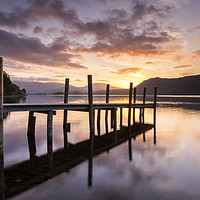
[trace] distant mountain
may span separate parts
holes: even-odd
[[[158,94],[200,94],[200,75],[196,75],[194,76],[188,76],[180,78],[173,78],[169,79],[165,78],[152,78],[144,81],[137,86],[137,94],[142,94],[143,92],[143,88],[146,87],[147,89],[147,94],[153,94],[154,90],[154,87],[158,87]],[[25,88],[28,94],[33,93],[61,94],[64,93],[64,84],[60,83],[48,82],[49,83],[37,82],[32,82],[14,81],[14,83],[18,85],[21,88]],[[69,87],[69,93],[72,94],[87,94],[88,86],[80,87],[78,87],[71,85]],[[106,88],[106,84],[104,83],[95,83],[94,82],[93,87],[94,94],[105,94]],[[129,90],[127,89],[123,89],[116,87],[110,86],[110,94],[128,95]]]
[[[49,94],[60,93],[64,93],[64,89],[65,85],[61,83],[50,82],[46,83],[40,82],[33,82],[17,81],[13,81],[21,88],[26,88],[28,94],[39,93],[45,93]],[[72,94],[86,94],[88,89],[88,86],[80,87],[78,87],[71,85],[69,87],[69,93]],[[104,94],[106,89],[106,84],[104,83],[94,83],[93,86],[93,91],[95,92],[100,91],[104,91]],[[112,90],[116,90],[121,89],[113,86],[110,86],[111,91]]]
[[[158,94],[177,94],[188,95],[195,95],[200,94],[200,75],[196,75],[194,76],[188,76],[180,78],[170,78],[172,79],[164,78],[152,78],[144,81],[136,87],[137,89],[137,93],[139,93],[139,94],[143,92],[143,88],[146,87],[147,89],[147,94],[153,94],[154,88],[155,87],[159,88],[158,89]]]
[[[34,82],[18,81],[12,81],[16,84],[21,88],[25,88],[28,94],[33,93],[45,93],[45,91],[52,90],[63,86],[64,89],[64,84],[60,83],[50,82],[46,83],[40,82]]]

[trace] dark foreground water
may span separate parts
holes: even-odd
[[[166,96],[158,99],[156,137],[156,145],[154,139],[154,131],[153,129],[146,132],[144,141],[144,135],[137,136],[136,140],[132,139],[132,160],[129,159],[130,154],[128,141],[116,147],[93,158],[92,177],[92,185],[88,187],[88,160],[84,161],[77,166],[18,195],[13,198],[18,200],[25,199],[64,199],[75,200],[82,199],[99,200],[103,199],[107,200],[114,199],[133,200],[179,199],[183,200],[185,199],[196,200],[200,199],[200,125],[200,96],[186,97],[172,97]],[[27,130],[28,112],[14,112],[8,114],[4,122],[4,132],[5,168],[29,159],[28,143],[26,134]],[[81,141],[89,138],[89,130],[88,113],[70,111],[69,114],[69,121],[71,124],[71,131],[69,134],[69,142],[75,144]],[[46,136],[46,116],[42,114],[36,114],[36,137],[37,157],[47,153]],[[58,111],[53,120],[53,148],[56,150],[63,147],[63,134],[62,125],[63,111]],[[63,96],[26,96],[28,97],[20,103],[59,103],[63,102]],[[69,102],[87,102],[87,97],[71,96]],[[153,114],[151,110],[146,109],[145,114],[145,121],[151,123]],[[128,102],[128,97],[111,97],[111,101],[116,102]],[[127,120],[128,112],[124,108],[123,123],[127,126]],[[102,114],[101,134],[105,132],[104,117]],[[94,100],[100,102],[105,102],[105,97],[99,96]],[[118,125],[119,123],[119,114],[118,116]]]

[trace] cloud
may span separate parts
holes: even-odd
[[[163,29],[160,20],[165,18],[171,11],[170,7],[166,7],[160,8],[152,5],[148,5],[143,3],[136,3],[128,12],[122,9],[118,9],[108,10],[105,12],[107,17],[105,20],[97,20],[85,23],[80,23],[79,26],[76,26],[77,30],[77,35],[87,34],[92,35],[94,39],[90,41],[90,45],[86,45],[82,44],[77,46],[76,50],[80,52],[91,53],[99,53],[102,55],[108,54],[112,56],[118,56],[122,54],[126,54],[130,56],[151,55],[165,54],[171,52],[171,50],[166,50],[163,47],[165,45],[171,42],[175,42],[177,38],[171,34],[172,30]]]
[[[75,79],[75,81],[79,82],[83,81],[80,79]]]
[[[138,68],[134,67],[136,68],[128,68],[120,69],[113,73],[122,74],[131,74],[129,73],[134,74],[140,72],[141,70],[142,69]]]
[[[38,33],[42,33],[44,30],[45,29],[39,26],[37,26],[33,29],[33,33],[38,34]]]
[[[193,52],[194,55],[199,56],[200,54],[200,50],[197,50]]]
[[[32,0],[28,2],[32,3],[29,7],[25,9],[17,7],[13,12],[8,13],[0,11],[0,25],[8,26],[13,27],[20,27],[27,28],[31,23],[41,21],[39,20],[45,19],[54,18],[68,24],[77,22],[80,20],[79,19],[75,10],[67,7],[62,1],[58,0]]]
[[[155,64],[152,62],[147,62],[144,64]]]
[[[179,73],[179,75],[182,76],[180,77],[195,75],[191,72],[182,72],[184,73]]]
[[[70,50],[69,46],[68,41],[64,40],[64,38],[58,38],[52,43],[48,46],[44,45],[39,39],[30,37],[27,37],[23,35],[18,35],[2,30],[0,30],[0,54],[6,58],[8,58],[22,62],[36,64],[41,65],[54,66],[58,66],[71,68],[84,69],[88,69],[85,67],[78,63],[74,63],[72,62],[73,58],[80,58],[80,55],[79,55],[75,53],[68,53],[67,50]]]
[[[175,35],[172,29],[169,29],[163,25],[163,21],[172,12],[172,8],[169,6],[164,6],[160,7],[156,5],[151,5],[146,2],[133,1],[128,10],[120,9],[109,9],[104,12],[104,19],[83,21],[80,20],[75,9],[67,7],[66,2],[57,0],[30,0],[31,4],[26,9],[18,8],[9,13],[0,12],[0,25],[6,25],[12,27],[28,27],[34,22],[38,22],[44,19],[51,19],[51,18],[59,20],[65,28],[60,33],[61,37],[55,38],[50,45],[44,45],[39,39],[27,37],[23,35],[18,35],[6,32],[1,32],[5,39],[9,44],[7,48],[5,42],[0,41],[3,45],[0,49],[3,51],[3,46],[7,52],[6,56],[25,62],[31,62],[35,64],[39,64],[55,66],[57,65],[66,66],[74,68],[86,68],[78,62],[75,63],[71,60],[80,60],[81,58],[80,53],[94,53],[99,56],[109,55],[111,57],[117,57],[125,54],[132,57],[137,56],[147,56],[167,54],[176,51],[176,49],[171,49],[169,44],[175,44],[179,40]],[[56,30],[55,28],[47,29],[40,25],[36,25],[32,31],[36,34],[49,34]],[[13,48],[12,50],[9,40],[14,42]]]
[[[189,3],[191,1],[189,0],[159,0],[166,5],[171,6],[175,8],[179,8]]]
[[[192,67],[194,65],[178,65],[180,66],[175,66],[174,69],[179,69]]]

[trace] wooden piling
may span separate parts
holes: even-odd
[[[120,108],[120,127],[124,126],[123,125],[123,110],[124,109]]]
[[[100,136],[100,123],[101,113],[101,109],[98,109],[97,120],[97,126],[98,136]]]
[[[114,122],[113,124],[114,120],[113,122],[114,116],[114,112],[112,108],[111,111],[111,128],[115,127],[114,126]]]
[[[34,112],[32,111],[29,112],[28,126],[27,135],[28,141],[29,151],[30,159],[33,159],[34,158],[36,154],[36,150],[35,135],[35,131],[36,117],[34,116]]]
[[[153,116],[154,130],[154,143],[156,146],[156,108],[157,104],[156,106],[157,102],[157,87],[155,87],[154,90],[154,109],[153,114],[154,112]]]
[[[63,125],[63,131],[64,143],[64,147],[67,148],[68,146],[68,137],[67,133],[69,129],[67,121],[67,117],[68,111],[66,110],[64,110]],[[68,103],[69,89],[69,78],[66,78],[65,81],[65,86],[64,99],[64,103]]]
[[[113,127],[114,125],[113,129],[114,127],[114,132],[116,132],[117,128],[117,108],[113,109]]]
[[[145,104],[146,98],[146,88],[144,88],[143,97],[143,104]],[[143,107],[142,112],[142,124],[146,123],[144,121],[144,115],[145,109]]]
[[[129,89],[129,101],[128,116],[128,133],[129,143],[128,141],[129,149],[129,160],[132,161],[132,148],[131,133],[131,114],[132,100],[132,96],[133,84],[131,81]]]
[[[156,126],[156,108],[157,104],[156,106],[157,100],[157,87],[155,87],[154,90],[154,112],[153,116],[154,124],[154,129]]]
[[[105,124],[106,130],[106,134],[108,134],[108,110],[106,110],[105,113]],[[106,103],[109,103],[109,92],[110,86],[111,85],[107,84],[106,91]]]
[[[132,94],[133,84],[131,81],[129,91],[129,104],[128,117],[128,126],[131,126],[131,113],[132,99]]]
[[[47,120],[47,147],[48,161],[48,165],[50,170],[53,169],[53,146],[52,135],[52,131],[53,115],[53,111],[48,111]]]
[[[4,93],[3,88],[3,59],[4,58],[0,57],[0,199],[4,199],[5,196],[3,195],[5,194],[4,191],[5,187],[4,186],[4,143],[3,126],[3,97]]]
[[[89,106],[88,104],[89,108],[89,118],[90,134],[90,151],[93,151],[94,145],[94,133],[95,135],[94,126],[94,116],[93,101],[93,97],[92,82],[92,75],[88,75],[88,100]]]
[[[136,88],[134,88],[134,93],[133,102],[135,105],[136,101]],[[133,108],[133,124],[135,124],[135,108]]]

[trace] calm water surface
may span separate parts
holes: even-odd
[[[145,143],[142,135],[138,136],[136,140],[132,139],[132,161],[129,160],[129,156],[128,141],[122,144],[93,158],[93,167],[92,186],[88,188],[88,161],[83,162],[69,171],[61,174],[13,198],[18,200],[25,199],[75,199],[107,200],[114,199],[133,200],[160,199],[185,199],[196,200],[200,199],[200,130],[199,126],[200,122],[200,96],[184,97],[173,97],[165,96],[158,98],[156,137],[156,144],[154,144],[154,130],[147,131],[145,135]],[[5,168],[29,159],[28,145],[26,133],[27,133],[28,112],[14,112],[8,114],[7,118],[4,120]],[[69,134],[69,142],[76,143],[89,138],[89,130],[88,113],[70,111],[68,120],[71,124],[71,131]],[[46,136],[46,115],[40,114],[36,114],[36,135],[37,157],[47,153]],[[53,149],[56,150],[63,147],[63,137],[62,122],[63,112],[58,110],[53,120]],[[20,103],[63,103],[63,96],[26,96],[28,97]],[[76,96],[71,96],[69,100],[71,102],[83,103],[87,102],[87,96],[80,97]],[[153,114],[151,110],[146,109],[145,114],[145,121],[151,123]],[[111,102],[128,102],[128,97],[116,97],[111,97]],[[128,111],[124,109],[123,123],[127,126],[127,119]],[[94,100],[98,102],[105,102],[105,97],[101,96],[96,96]],[[105,132],[104,117],[102,113],[102,117],[101,134]],[[118,125],[119,123],[119,113],[118,115]]]

